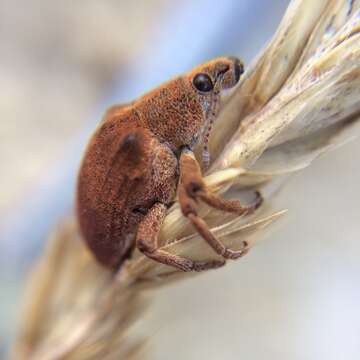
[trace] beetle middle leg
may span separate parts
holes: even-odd
[[[238,201],[226,200],[211,193],[207,190],[206,185],[203,180],[200,167],[192,152],[188,149],[184,149],[180,158],[180,179],[178,189],[179,202],[183,213],[190,221],[199,234],[203,237],[214,250],[218,254],[222,256],[226,259],[236,259],[244,255],[248,250],[248,245],[246,241],[243,242],[243,249],[237,251],[226,248],[224,244],[215,237],[204,220],[198,216],[197,211],[198,204],[200,200],[212,207],[224,211],[234,213],[240,215],[248,215],[253,213],[262,203],[262,198],[259,192],[256,192],[256,199],[253,204],[244,206]]]
[[[219,260],[217,261],[209,261],[205,262],[199,261],[194,261],[168,252],[163,250],[159,249],[157,241],[157,236],[166,214],[166,206],[161,203],[155,203],[150,209],[140,224],[138,230],[136,238],[136,245],[138,249],[148,257],[163,264],[171,266],[183,271],[202,271],[217,268],[224,265],[224,261]]]

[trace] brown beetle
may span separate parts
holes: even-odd
[[[112,107],[107,113],[89,142],[81,167],[78,179],[77,198],[77,210],[80,227],[83,237],[99,262],[110,268],[118,268],[131,254],[135,246],[147,256],[156,261],[184,271],[199,271],[224,265],[225,260],[207,262],[193,261],[158,249],[157,236],[168,207],[172,204],[177,190],[182,211],[199,233],[215,251],[225,259],[236,259],[246,252],[246,242],[243,250],[236,251],[228,249],[212,234],[207,225],[197,214],[196,208],[199,201],[221,210],[242,215],[250,214],[261,204],[260,194],[251,206],[243,206],[237,201],[225,200],[209,192],[204,183],[199,165],[192,151],[193,147],[200,141],[204,145],[203,160],[205,167],[209,161],[207,143],[212,123],[217,115],[221,92],[236,85],[243,71],[243,64],[235,57],[222,57],[201,65],[191,71],[164,84],[129,104]]]

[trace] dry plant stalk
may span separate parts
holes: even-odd
[[[247,71],[240,84],[224,104],[211,138],[210,149],[214,160],[206,180],[213,190],[220,193],[258,187],[279,177],[303,169],[322,153],[353,137],[360,117],[360,0],[292,0],[274,37]],[[140,342],[131,342],[127,333],[131,324],[140,316],[145,304],[142,298],[143,290],[150,289],[195,275],[191,273],[182,273],[153,261],[137,252],[118,274],[112,274],[97,265],[79,237],[74,220],[69,220],[58,228],[52,236],[30,282],[18,337],[11,352],[11,359],[138,359]],[[240,248],[244,239],[252,246],[284,212],[270,212],[270,194],[260,210],[250,218],[237,218],[229,214],[221,214],[210,208],[202,208],[201,213],[219,239],[226,245],[234,249]],[[198,235],[192,232],[176,203],[170,210],[161,231],[160,242],[165,250],[198,260],[216,260],[217,256]]]

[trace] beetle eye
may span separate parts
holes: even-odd
[[[211,79],[207,74],[203,73],[200,73],[196,75],[193,80],[193,83],[196,89],[202,92],[208,92],[212,90],[213,88],[213,84]]]

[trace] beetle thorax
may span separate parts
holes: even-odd
[[[182,76],[165,84],[160,88],[145,95],[134,103],[134,107],[144,123],[161,141],[166,142],[175,150],[183,146],[193,147],[200,141],[205,141],[211,128],[211,124],[216,116],[217,111],[218,95],[213,93],[212,96],[200,95],[194,89],[190,81]]]

